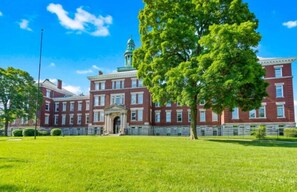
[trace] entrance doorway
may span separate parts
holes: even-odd
[[[118,134],[120,129],[121,121],[119,116],[118,116],[114,118],[113,131],[114,134]]]

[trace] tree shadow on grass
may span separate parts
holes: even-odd
[[[0,184],[0,191],[3,192],[10,192],[21,191],[21,188],[15,185],[5,184]]]
[[[46,189],[42,189],[34,187],[29,187],[31,188],[27,190],[23,188],[20,186],[9,184],[0,184],[0,191],[3,192],[9,192],[24,191],[49,191]]]
[[[27,163],[28,161],[21,159],[14,158],[8,157],[0,157],[0,170],[3,169],[7,169],[12,168],[16,165],[22,163]]]
[[[269,140],[247,140],[223,139],[207,139],[207,141],[224,143],[237,144],[245,146],[251,146],[268,147],[279,147],[296,148],[297,146],[297,142],[287,141]]]

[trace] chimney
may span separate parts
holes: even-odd
[[[98,75],[103,75],[103,73],[100,69],[98,72]]]
[[[62,80],[58,79],[57,82],[57,87],[58,89],[62,89]]]

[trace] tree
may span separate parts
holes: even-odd
[[[258,22],[254,14],[249,11],[248,5],[239,0],[144,0],[145,6],[139,13],[141,41],[143,45],[134,51],[133,58],[133,64],[138,70],[137,74],[151,93],[154,101],[163,104],[168,101],[178,102],[189,107],[191,112],[191,139],[197,139],[196,127],[197,105],[201,100],[205,102],[205,108],[210,109],[219,114],[228,107],[231,111],[235,107],[240,107],[246,111],[260,107],[262,99],[267,95],[266,90],[267,84],[262,78],[266,73],[258,61],[255,50],[261,38],[260,34],[256,32]]]
[[[31,119],[35,117],[36,111],[36,96],[38,95],[39,99],[38,108],[42,105],[42,93],[37,87],[33,78],[26,72],[19,69],[11,68],[13,67],[8,67],[7,69],[1,68],[0,69],[0,121],[4,123],[4,135],[7,136],[8,124],[15,120],[17,118],[24,118]]]

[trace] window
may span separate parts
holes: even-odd
[[[177,107],[180,107],[181,105],[178,101],[176,104]]]
[[[134,110],[132,111],[131,112],[131,121],[136,121],[136,111]]]
[[[59,110],[59,102],[56,102],[55,105],[55,112],[58,112]]]
[[[140,93],[138,95],[138,104],[143,104],[143,95],[144,94]]]
[[[155,105],[155,107],[160,107],[160,103],[158,102],[156,102]]]
[[[46,97],[50,98],[51,96],[51,90],[48,90],[47,88],[46,93]]]
[[[188,110],[188,122],[191,122],[191,112],[192,111]]]
[[[79,101],[78,104],[78,111],[81,111],[82,109],[82,101]]]
[[[114,80],[116,81],[112,81],[112,88],[115,89],[123,89],[124,87],[124,80]]]
[[[99,105],[101,106],[105,106],[105,95],[100,95],[99,98],[100,98],[99,101],[100,102]]]
[[[212,120],[213,122],[218,121],[218,114],[213,112],[212,113]]]
[[[138,87],[142,87],[143,85],[142,80],[141,80],[134,78],[130,80],[132,81],[132,83],[131,87],[134,88]]]
[[[70,102],[70,111],[74,111],[74,102]]]
[[[94,122],[98,122],[99,118],[98,120],[98,115],[99,115],[98,111],[95,111],[93,115],[94,115],[93,120]]]
[[[279,98],[284,97],[283,92],[283,84],[276,84],[276,97]]]
[[[88,124],[89,124],[90,120],[89,122],[89,114],[86,114],[85,117],[85,123]]]
[[[261,106],[258,111],[259,115],[259,118],[266,118],[266,106]]]
[[[77,124],[80,125],[81,125],[82,121],[82,116],[83,115],[79,114],[77,116]]]
[[[143,93],[131,93],[131,104],[143,104]]]
[[[143,121],[143,110],[138,110],[138,121]]]
[[[62,115],[62,125],[65,125],[66,121],[66,115]]]
[[[182,122],[182,111],[177,111],[177,122]]]
[[[105,90],[105,82],[104,81],[102,82],[95,82],[95,90]]]
[[[284,110],[284,106],[282,103],[281,105],[277,105],[277,117],[280,118],[284,118],[285,117]]]
[[[155,112],[155,122],[160,122],[160,112]]]
[[[111,104],[123,105],[124,103],[124,94],[112,94],[111,97]]]
[[[239,119],[239,111],[237,107],[235,108],[233,108],[232,115],[232,119]]]
[[[99,96],[94,96],[94,106],[99,106]]]
[[[249,112],[249,118],[252,119],[256,118],[256,110],[254,109],[250,111]]]
[[[74,119],[74,117],[72,113],[69,117],[70,117],[69,120],[69,124],[72,125],[73,125]]]
[[[136,104],[136,94],[131,94],[131,104]]]
[[[54,118],[54,124],[57,125],[58,125],[58,115],[55,115]]]
[[[24,124],[22,125],[27,124],[28,124],[28,118],[24,117],[21,119],[21,124]]]
[[[138,87],[142,87],[143,85],[143,81],[139,79],[138,82]]]
[[[171,107],[171,102],[170,101],[166,103],[166,107]]]
[[[282,66],[276,66],[274,67],[275,71],[275,77],[278,77],[276,78],[281,77],[282,77]]]
[[[132,79],[132,88],[136,88],[137,86],[137,79]]]
[[[200,111],[200,122],[205,122],[206,120],[206,111]]]
[[[47,124],[48,126],[49,122],[49,115],[45,115],[45,124]]]
[[[166,122],[171,122],[171,111],[166,111]]]
[[[95,96],[94,97],[94,106],[105,106],[105,95],[97,95]]]
[[[88,101],[86,101],[86,110],[89,110],[90,104],[90,102]]]
[[[99,120],[100,122],[104,122],[104,113],[105,112],[101,111],[99,113]]]
[[[50,111],[50,102],[48,101],[46,101],[45,109],[46,111]]]
[[[63,102],[63,106],[62,110],[65,111],[66,111],[67,103],[65,102]]]

